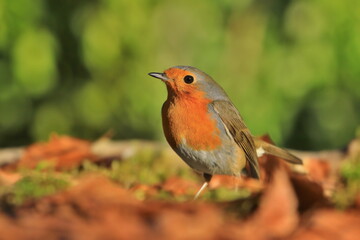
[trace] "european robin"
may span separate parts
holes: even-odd
[[[248,176],[256,179],[260,178],[258,161],[258,157],[264,153],[276,156],[294,164],[302,164],[301,160],[285,150],[265,142],[258,138],[254,137],[246,126],[238,111],[220,85],[217,84],[210,76],[196,68],[189,66],[177,66],[167,69],[162,73],[150,72],[150,76],[160,79],[167,85],[168,96],[162,107],[162,123],[165,136],[169,144],[176,153],[193,169],[203,174],[205,182],[195,196],[195,200],[208,184],[214,174],[240,176],[244,169]]]

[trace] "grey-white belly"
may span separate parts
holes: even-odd
[[[234,175],[239,175],[241,174],[233,171],[232,166],[236,165],[235,162],[239,160],[236,155],[238,146],[235,142],[231,142],[229,139],[218,148],[213,150],[194,150],[189,148],[184,140],[178,147],[177,154],[192,168],[197,171],[203,173],[213,174]]]

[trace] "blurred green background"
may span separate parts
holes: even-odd
[[[173,65],[191,65],[199,68],[211,75],[224,87],[242,114],[253,133],[257,135],[269,133],[277,144],[300,149],[319,149],[343,147],[354,137],[360,121],[360,0],[242,0],[236,1],[196,0],[171,1],[161,0],[60,0],[0,0],[0,147],[19,145],[47,139],[52,132],[90,139],[96,139],[108,130],[113,129],[117,139],[139,138],[152,139],[163,139],[161,127],[160,108],[166,97],[166,90],[161,82],[147,76],[149,71],[161,71]]]

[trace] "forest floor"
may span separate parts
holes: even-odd
[[[65,136],[53,135],[48,142],[38,143],[21,148],[0,149],[0,239],[133,239],[326,239],[359,239],[360,232],[360,139],[353,140],[344,151],[293,152],[304,160],[304,166],[292,166],[275,157],[265,156],[259,159],[262,181],[224,176],[214,176],[209,186],[196,201],[192,199],[203,182],[202,177],[195,173],[187,166],[164,144],[145,141],[113,141],[107,138],[92,142]]]

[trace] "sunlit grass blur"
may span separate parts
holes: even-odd
[[[360,2],[355,0],[333,1],[326,0],[214,1],[203,0],[193,1],[140,0],[136,1],[114,0],[76,0],[50,1],[0,0],[0,146],[27,144],[33,141],[47,139],[51,131],[91,139],[95,139],[110,129],[114,130],[116,138],[133,138],[162,139],[160,109],[167,93],[161,82],[146,76],[149,71],[161,71],[173,65],[191,65],[199,68],[211,75],[224,87],[240,111],[254,134],[269,133],[276,143],[294,148],[315,149],[342,147],[353,137],[360,122],[360,13]]]

